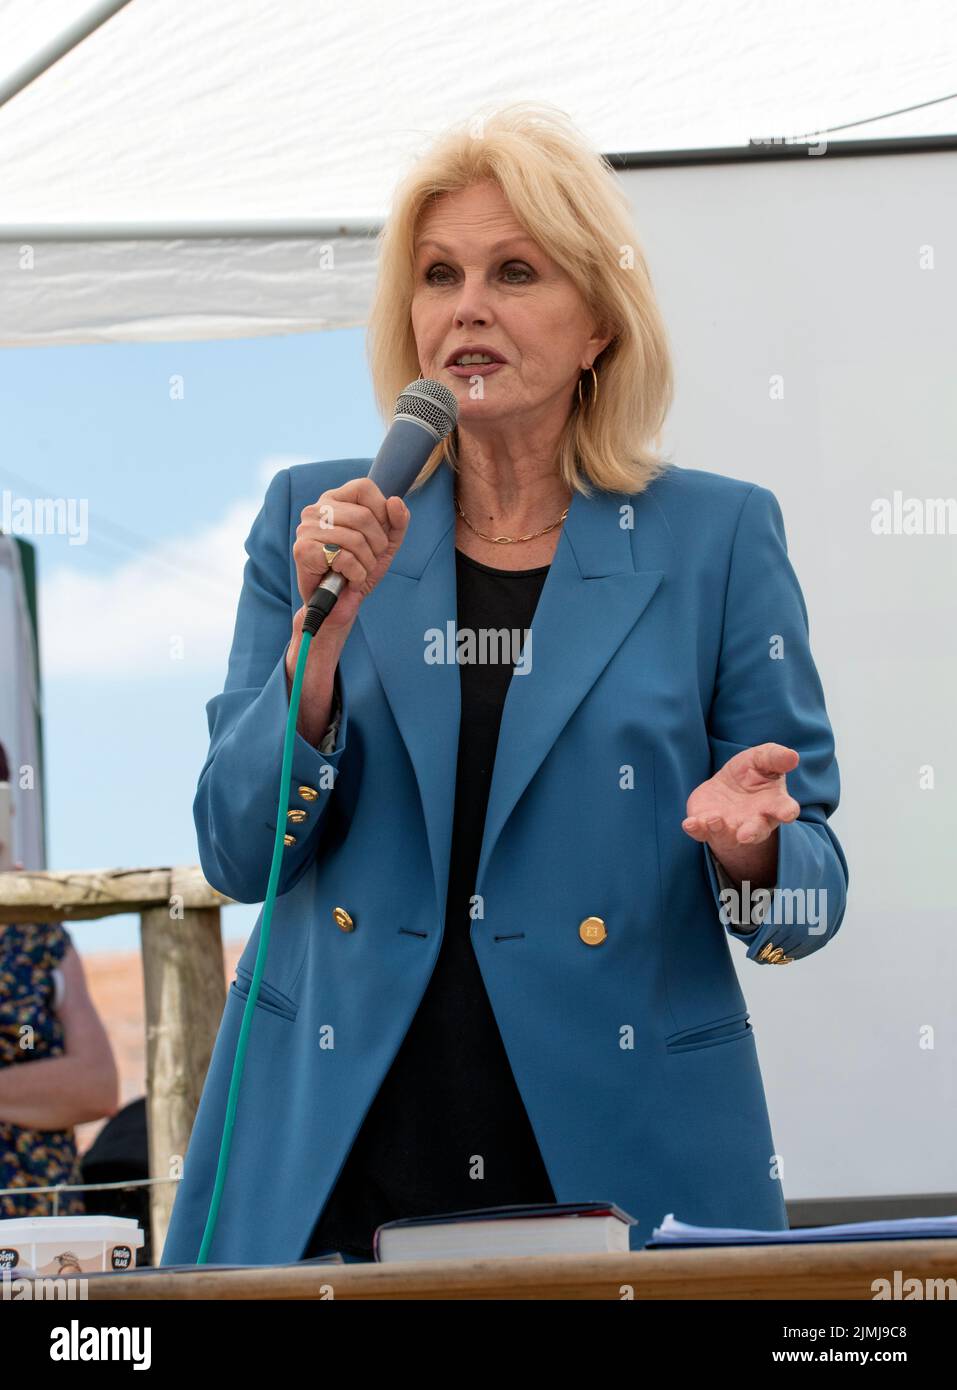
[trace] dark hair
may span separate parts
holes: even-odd
[[[0,782],[9,782],[10,778],[10,774],[9,765],[4,747],[2,742],[0,742]]]

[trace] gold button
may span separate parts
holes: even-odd
[[[293,835],[288,833],[284,835],[284,845],[288,847],[296,843],[296,837]]]
[[[318,791],[314,788],[307,786],[301,786],[297,789],[299,794],[304,800],[313,801],[318,798]]]
[[[292,808],[287,811],[287,819],[295,824],[299,824],[305,821],[308,813],[300,808]]]
[[[773,943],[767,942],[756,958],[764,963],[793,963],[795,958],[786,956],[782,948],[778,947],[774,947]]]
[[[596,946],[604,942],[608,935],[604,921],[600,917],[590,916],[583,920],[579,927],[579,936],[586,945]]]
[[[333,919],[343,931],[350,931],[354,930],[354,923],[352,918],[348,912],[343,908],[338,906],[333,909]]]

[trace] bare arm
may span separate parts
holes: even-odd
[[[335,674],[345,638],[336,634],[328,636],[321,627],[311,642],[304,675],[297,721],[297,730],[313,747],[318,747],[330,724],[334,700]],[[306,610],[305,604],[295,616],[293,637],[287,650],[286,665],[287,692],[291,695],[292,685],[302,637],[302,625]]]
[[[750,882],[752,888],[773,887],[777,880],[778,846],[779,834],[776,826],[767,839],[759,843],[723,846],[720,854],[715,853],[729,877],[735,881],[739,893],[744,879]]]
[[[65,988],[59,1015],[64,1027],[64,1055],[16,1064],[0,1069],[0,1120],[34,1130],[62,1130],[111,1115],[117,1110],[119,1089],[117,1069],[107,1034],[87,990],[81,959],[72,944],[61,961]]]

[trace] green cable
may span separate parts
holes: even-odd
[[[268,950],[272,911],[279,879],[284,843],[293,755],[300,698],[307,657],[313,634],[304,626],[290,697],[283,751],[279,805],[272,863],[264,905],[260,938],[250,989],[243,1015],[227,1100],[226,1114],[215,1181],[205,1230],[196,1264],[205,1264],[214,1234],[227,1173],[231,1144],[248,1039]]]

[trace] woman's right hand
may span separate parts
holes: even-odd
[[[389,567],[404,538],[410,514],[400,496],[386,498],[370,477],[362,476],[321,494],[317,501],[303,509],[293,549],[298,585],[304,604],[294,618],[294,646],[298,652],[307,603],[330,567],[322,548],[324,544],[340,546],[331,568],[348,581],[316,635],[342,643],[351,629],[363,599],[370,594]]]

